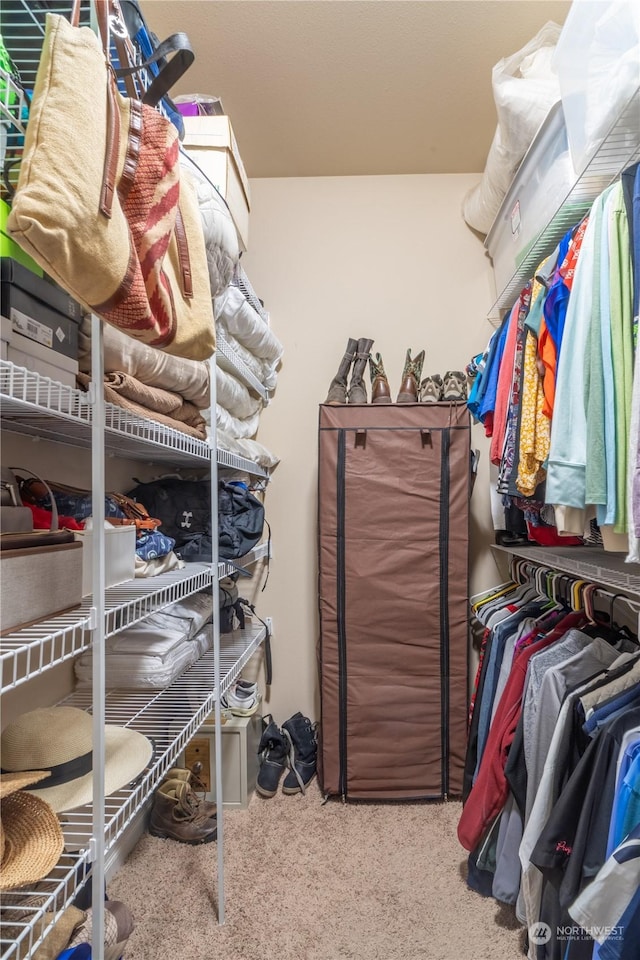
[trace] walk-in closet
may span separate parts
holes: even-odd
[[[205,960],[640,960],[640,12],[630,0],[2,0],[0,24],[0,960]]]

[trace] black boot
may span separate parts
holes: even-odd
[[[348,393],[348,403],[367,403],[367,395],[364,377],[367,362],[370,356],[370,351],[374,341],[366,338],[361,338],[358,341]]]
[[[276,723],[271,719],[264,729],[258,748],[258,753],[260,757],[260,767],[257,778],[256,789],[261,796],[270,798],[274,796],[277,791],[280,779],[287,764],[289,749],[289,743],[286,737]]]
[[[358,342],[352,338],[349,338],[347,348],[336,375],[331,383],[325,403],[328,404],[343,404],[347,402],[347,381],[358,346]]]
[[[289,770],[283,784],[283,793],[287,794],[304,793],[308,784],[316,773],[317,745],[314,726],[309,719],[298,712],[283,724],[282,730],[290,745],[289,754]]]

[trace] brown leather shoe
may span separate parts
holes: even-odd
[[[175,767],[168,770],[163,781],[178,780],[188,783],[192,790],[197,795],[200,805],[200,811],[207,817],[212,818],[216,816],[217,810],[216,804],[206,799],[207,788],[199,776],[202,770],[202,763],[196,762],[191,769]]]
[[[177,780],[170,780],[162,783],[156,792],[149,827],[150,834],[157,837],[173,839],[180,842],[192,845],[211,842],[217,839],[217,825],[215,820],[204,816],[201,811],[198,798],[185,781]]]
[[[386,404],[392,402],[390,388],[383,364],[383,361],[380,353],[376,353],[376,360],[369,356],[369,364],[372,389],[372,404]]]
[[[418,392],[421,379],[422,371],[425,355],[423,349],[412,361],[410,348],[407,352],[402,378],[402,381],[397,399],[397,403],[414,403],[418,402]]]

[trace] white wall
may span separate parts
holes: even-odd
[[[316,493],[318,404],[324,400],[349,336],[375,338],[373,351],[381,351],[394,395],[398,388],[406,349],[427,351],[424,374],[464,368],[472,356],[484,348],[492,330],[485,316],[494,299],[492,271],[481,242],[465,225],[459,212],[464,193],[479,180],[477,175],[420,175],[408,176],[253,180],[250,248],[243,261],[250,280],[271,314],[273,328],[286,348],[275,398],[262,417],[258,438],[282,458],[267,491],[267,516],[272,527],[274,556],[268,586],[258,601],[258,611],[274,619],[273,663],[275,679],[265,708],[281,723],[298,709],[315,719],[318,715],[315,650],[317,639]],[[472,502],[471,541],[472,545],[471,592],[497,581],[500,575],[487,544],[493,539],[488,496],[487,446],[481,426],[475,426],[472,443],[481,450],[481,467]]]

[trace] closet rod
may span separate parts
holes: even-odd
[[[640,613],[640,601],[631,598],[622,592],[612,592],[592,581],[585,580],[523,558],[513,557],[510,562],[510,574],[513,580],[520,584],[527,582],[533,582],[537,588],[554,600],[559,600],[558,594],[552,589],[550,595],[549,590],[544,588],[540,578],[543,576],[547,578],[547,587],[566,581],[571,585],[578,600],[595,597],[610,599],[610,610],[612,614],[616,601],[624,602],[634,613]],[[576,605],[580,610],[584,605]]]

